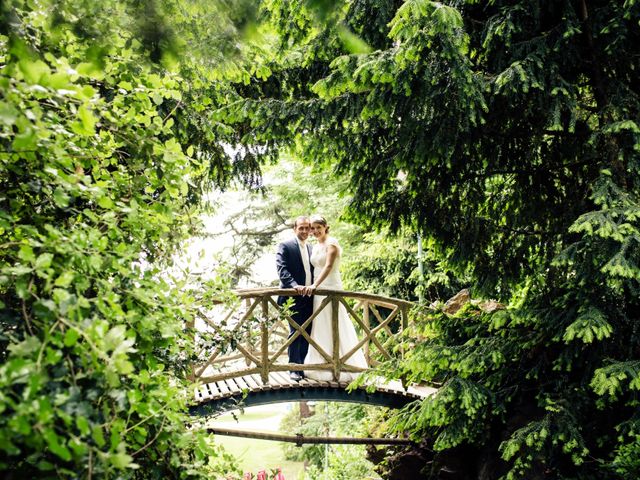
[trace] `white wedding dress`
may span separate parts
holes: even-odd
[[[324,245],[318,244],[314,246],[310,260],[314,268],[315,275],[319,275],[325,265],[327,257],[327,245],[335,245],[338,250],[338,254],[334,261],[331,271],[318,288],[323,289],[332,289],[343,290],[339,268],[342,251],[336,239],[329,236]],[[311,337],[331,358],[333,353],[332,312],[331,303],[328,303],[317,315],[313,320],[312,325]],[[359,341],[353,324],[348,315],[344,305],[339,304],[339,345],[340,357],[342,357],[356,346]],[[344,362],[348,365],[366,369],[368,365],[361,347]],[[304,364],[321,364],[329,362],[318,351],[314,346],[310,344]],[[333,373],[329,371],[305,370],[305,377],[313,379],[327,381],[333,381]],[[341,372],[339,381],[352,381],[358,376],[358,372]],[[314,294],[313,303],[314,313],[326,297]]]

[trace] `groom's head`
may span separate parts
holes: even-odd
[[[300,216],[295,219],[293,227],[294,232],[297,238],[301,241],[306,241],[309,235],[310,231],[310,224],[309,217],[305,216]]]

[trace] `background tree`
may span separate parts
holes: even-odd
[[[278,33],[281,51],[269,64],[270,75],[240,86],[216,117],[234,126],[248,139],[267,140],[265,153],[292,146],[305,161],[326,164],[349,178],[351,217],[363,225],[397,231],[404,227],[422,233],[432,246],[439,263],[459,275],[471,275],[475,292],[511,302],[509,310],[489,313],[468,306],[453,318],[443,313],[425,313],[409,341],[416,347],[403,364],[387,366],[386,373],[443,385],[438,395],[399,414],[396,425],[431,444],[438,453],[427,455],[428,478],[632,478],[638,471],[637,391],[640,387],[638,322],[639,240],[639,35],[640,5],[634,1],[465,1],[432,2],[427,0],[319,2],[262,2],[262,13]]]
[[[448,297],[465,285],[440,262],[429,244],[424,247],[424,280],[419,277],[416,236],[406,229],[394,235],[388,231],[372,232],[347,220],[347,206],[350,201],[347,178],[330,179],[331,171],[322,165],[311,166],[285,154],[276,165],[264,167],[261,187],[254,189],[231,189],[217,198],[222,204],[216,216],[215,229],[203,233],[202,239],[215,239],[231,235],[231,244],[223,249],[224,260],[231,264],[231,273],[235,282],[264,283],[253,267],[266,256],[272,256],[280,236],[291,229],[291,221],[295,216],[321,212],[330,222],[332,235],[338,238],[346,251],[341,266],[346,289],[373,293],[412,300],[418,300],[418,289],[424,289],[429,302]]]

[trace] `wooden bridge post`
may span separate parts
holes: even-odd
[[[333,372],[334,380],[338,382],[341,368],[339,343],[340,341],[339,334],[339,300],[335,296],[331,297],[332,314],[333,354]]]
[[[400,333],[402,333],[408,326],[408,310],[406,306],[402,306],[400,311],[401,319]],[[404,350],[403,343],[401,343],[401,347],[400,352],[401,358],[404,358],[405,351]]]
[[[267,297],[262,297],[262,309],[263,311],[262,320],[260,324],[261,330],[261,379],[264,384],[268,383],[269,373],[269,361],[268,338],[268,302]]]
[[[252,339],[252,334],[251,329],[247,329],[246,332],[246,341],[247,345],[251,348],[251,351],[255,351],[255,347],[254,343]],[[245,302],[245,308],[247,311],[250,307],[251,305],[251,299],[246,297]],[[250,365],[251,361],[249,357],[245,357],[245,362],[246,366]]]
[[[362,304],[363,306],[363,323],[370,332],[370,319],[369,302],[364,300]],[[365,356],[368,365],[371,365],[370,347],[371,339],[370,337],[364,346],[365,348]]]
[[[406,329],[408,326],[408,310],[406,306],[402,306],[401,309],[401,326],[402,330]]]

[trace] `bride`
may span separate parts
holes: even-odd
[[[328,236],[329,228],[326,220],[321,215],[313,215],[310,219],[312,235],[317,239],[317,243],[314,247],[310,259],[315,272],[320,272],[313,284],[305,288],[303,294],[312,295],[316,288],[321,288],[342,290],[342,282],[339,269],[342,250],[335,238]],[[331,357],[333,350],[332,317],[331,302],[317,314],[312,323],[311,339]],[[341,357],[353,349],[359,341],[354,327],[348,316],[344,305],[340,304],[338,325],[339,335],[339,352]],[[344,361],[347,365],[365,369],[369,368],[361,347]],[[327,363],[327,361],[311,343],[304,361],[306,365]],[[333,380],[333,373],[328,371],[306,370],[305,376],[312,379],[321,380]],[[353,381],[359,374],[355,372],[340,372],[339,381]],[[313,300],[314,313],[318,309],[325,298],[324,296],[314,295]]]

